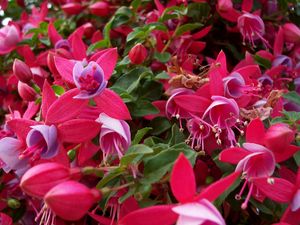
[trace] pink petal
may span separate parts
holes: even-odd
[[[235,172],[221,179],[207,187],[207,188],[198,195],[197,195],[195,199],[206,199],[212,202],[212,201],[216,200],[219,196],[231,186],[240,175],[240,172]]]
[[[275,56],[277,55],[281,55],[282,53],[282,52],[284,45],[284,32],[282,28],[283,27],[280,27],[278,32],[275,38],[274,46],[274,50],[273,51]]]
[[[203,113],[211,103],[210,100],[207,99],[201,96],[195,95],[191,95],[181,94],[183,95],[178,95],[174,97],[174,100],[177,105],[187,111],[193,113]]]
[[[106,80],[109,80],[114,70],[118,59],[118,55],[117,48],[111,48],[113,49],[106,50],[106,52],[99,57],[96,62],[98,63],[103,70],[104,72],[104,76]]]
[[[47,113],[50,106],[55,102],[56,98],[55,94],[53,90],[47,80],[46,79],[43,86],[42,97],[42,117],[45,118],[46,118]]]
[[[68,82],[72,84],[74,83],[73,78],[73,68],[75,64],[75,63],[65,58],[60,57],[56,56],[54,58],[55,65],[57,70],[63,79]]]
[[[55,45],[57,41],[61,40],[62,39],[63,39],[57,31],[53,24],[54,23],[50,23],[48,27],[48,32],[49,38],[53,46],[54,45]]]
[[[223,162],[231,163],[232,164],[236,164],[248,155],[252,153],[242,148],[238,147],[231,147],[233,148],[229,148],[224,150],[223,149],[219,156],[219,160]]]
[[[99,146],[96,145],[89,141],[88,142],[82,143],[78,151],[77,159],[78,161],[78,165],[81,166],[83,165],[97,153],[99,149]]]
[[[249,82],[249,78],[257,78],[261,76],[261,72],[259,66],[257,65],[247,65],[249,66],[245,66],[240,68],[235,71],[236,72],[240,73],[244,78],[245,80]]]
[[[156,6],[156,7],[158,10],[160,14],[160,15],[164,12],[165,8],[161,3],[160,0],[154,0],[154,2]]]
[[[39,123],[37,122],[32,120],[24,119],[14,119],[9,121],[8,120],[7,124],[10,130],[12,130],[17,135],[18,139],[25,141],[26,138],[29,131],[32,129],[31,126],[36,125]]]
[[[243,0],[242,3],[242,10],[248,12],[250,12],[253,6],[253,0]]]
[[[213,68],[212,71],[209,72],[209,78],[210,84],[209,82],[210,88],[210,93],[211,95],[224,96],[224,86],[222,77],[221,70],[217,69],[218,68]]]
[[[288,159],[293,156],[296,152],[300,150],[300,146],[291,145],[287,146],[283,151],[280,152],[274,151],[273,152],[277,163],[282,162]]]
[[[96,121],[84,119],[74,119],[65,122],[58,126],[58,132],[60,139],[64,142],[75,143],[79,143],[84,142],[90,140],[96,136],[100,131],[100,125]]]
[[[294,184],[293,184],[286,180],[281,178],[255,178],[257,179],[253,179],[253,182],[259,190],[260,191],[269,198],[275,201],[282,203],[291,201],[293,195],[294,189]]]
[[[80,91],[76,88],[77,89],[72,89],[63,94],[60,98],[59,98],[49,107],[48,112],[46,118],[46,122],[47,124],[60,123],[74,118],[78,115],[79,115],[81,111],[87,104],[88,100],[74,99],[74,95],[75,97],[79,92]]]
[[[208,26],[204,28],[198,32],[197,32],[193,34],[192,33],[192,38],[195,40],[200,39],[205,36],[209,33],[212,27],[213,26]]]
[[[72,50],[74,59],[79,60],[83,60],[86,56],[86,46],[84,42],[82,40],[82,35],[74,35],[72,39],[71,46],[72,44]]]
[[[110,90],[106,88],[99,96],[94,97],[94,100],[96,103],[98,110],[107,114],[107,115],[116,119],[125,120],[130,120],[131,118],[130,114],[127,107],[121,98],[121,97],[111,90]]]
[[[299,225],[300,217],[300,209],[294,212],[291,211],[290,207],[288,207],[282,217],[280,222],[282,223],[284,222],[289,224],[287,225]]]
[[[171,188],[173,194],[179,202],[186,202],[192,199],[196,192],[196,186],[194,173],[193,168],[188,159],[181,153],[175,162],[174,166],[172,170],[170,181]]]
[[[106,217],[91,213],[92,212],[88,212],[89,216],[93,218],[96,221],[100,223],[98,224],[105,225],[116,225],[116,223],[109,218],[106,218]]]
[[[119,225],[171,225],[175,223],[178,217],[178,215],[172,211],[172,209],[173,205],[163,205],[159,206],[154,206],[141,209],[132,212],[128,214],[119,221]]]
[[[260,119],[259,118],[255,118],[257,119],[252,120],[247,127],[246,132],[246,141],[251,143],[255,143],[263,145],[263,139],[265,134],[265,130],[264,125]]]
[[[26,119],[30,119],[34,116],[35,116],[38,111],[39,111],[40,105],[34,102],[29,102],[26,110],[24,114],[23,113],[23,118]]]

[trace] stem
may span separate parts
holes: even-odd
[[[176,34],[181,24],[181,23],[180,21],[177,25],[175,30],[174,31],[172,35],[166,44],[161,52],[162,53],[166,51],[172,42],[173,40],[176,36]]]

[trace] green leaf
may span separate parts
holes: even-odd
[[[129,189],[126,194],[122,195],[118,200],[118,203],[121,204],[125,201],[136,192],[136,188],[137,190],[136,186],[130,186]]]
[[[87,54],[90,54],[94,51],[98,49],[99,49],[103,48],[108,47],[109,43],[107,40],[101,40],[99,41],[94,43],[88,47]]]
[[[152,131],[152,127],[145,127],[137,131],[137,133],[136,133],[134,138],[132,142],[132,145],[138,144],[151,129]]]
[[[237,179],[231,186],[216,199],[215,202],[214,202],[217,207],[221,206],[222,202],[223,203],[230,193],[234,191],[240,184],[242,180],[241,179]]]
[[[294,159],[296,163],[298,166],[299,168],[300,166],[300,151],[297,151],[294,155]]]
[[[300,95],[295,91],[291,91],[283,95],[284,98],[294,103],[295,103],[300,106]]]
[[[156,114],[159,113],[159,110],[150,103],[152,102],[145,100],[138,100],[140,101],[128,103],[128,107],[130,111],[132,116],[135,117],[141,117],[152,114]]]
[[[121,158],[120,163],[120,164],[124,166],[124,165],[128,165],[132,163],[138,163],[142,158],[145,154],[149,154],[153,153],[153,150],[149,147],[145,145],[141,144],[138,144],[131,146],[127,151],[125,155]]]
[[[254,58],[256,62],[256,63],[263,67],[267,69],[271,68],[271,66],[272,66],[270,61],[267,59],[260,56],[256,54],[255,56],[254,54]]]
[[[178,157],[181,152],[189,159],[192,164],[194,164],[197,154],[196,152],[191,150],[192,149],[183,149],[179,148],[179,149],[170,148],[164,150],[153,156],[145,162],[144,167],[144,178],[140,180],[143,184],[152,183],[159,181],[166,173],[170,171],[175,161]]]
[[[162,71],[162,72],[156,75],[155,78],[156,79],[170,79],[170,78],[169,74],[164,71]]]
[[[203,26],[203,24],[199,23],[189,23],[185,24],[179,27],[176,31],[175,35],[178,36],[182,35],[183,33],[197,29]]]
[[[178,126],[175,123],[172,127],[172,131],[171,136],[169,143],[171,146],[181,142],[184,142],[186,138],[185,137],[185,136],[182,131],[180,131]]]
[[[169,128],[170,130],[171,125],[170,121],[167,118],[163,117],[157,117],[153,119],[152,119],[150,123],[150,126],[154,128],[153,129],[151,132],[152,135],[158,135],[168,130]]]
[[[109,172],[104,178],[99,181],[96,187],[98,189],[99,189],[106,186],[107,182],[108,183],[115,178],[123,174],[124,173],[124,169],[122,167],[118,167],[120,168],[117,168]]]
[[[171,54],[167,52],[162,53],[158,52],[155,52],[154,55],[154,59],[156,59],[161,62],[163,63],[167,63],[170,59],[171,58]]]
[[[56,95],[59,96],[60,96],[65,93],[65,91],[63,87],[58,85],[53,85],[52,88]]]
[[[192,4],[188,4],[188,11],[187,16],[193,18],[194,21],[198,21],[203,22],[201,21],[205,22],[209,16],[211,10],[210,6],[206,3],[190,3]]]

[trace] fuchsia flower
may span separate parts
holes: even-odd
[[[98,190],[94,189],[89,189],[84,185],[75,181],[66,181],[59,184],[52,188],[45,196],[45,202],[47,206],[52,210],[54,214],[64,219],[69,221],[73,221],[78,220],[84,216],[87,212],[95,203],[101,199],[101,194]]]
[[[265,33],[265,26],[263,21],[260,16],[249,13],[246,12],[238,18],[237,22],[238,24],[237,25],[243,37],[243,42],[245,43],[246,39],[249,42],[252,47],[256,47],[255,45],[255,41],[260,40],[262,40],[264,45],[268,46],[268,42],[262,37]]]
[[[270,133],[265,135],[264,126],[260,119],[255,119],[248,125],[246,133],[246,141],[249,143],[244,143],[243,148],[237,147],[228,148],[222,151],[219,156],[220,161],[237,164],[236,171],[241,171],[246,179],[246,181],[236,199],[240,199],[242,194],[248,182],[250,186],[248,194],[242,206],[243,210],[246,208],[251,195],[259,199],[263,198],[257,190],[260,188],[253,180],[257,178],[266,178],[271,176],[275,169],[276,162],[280,162],[289,158],[300,148],[296,146],[290,145],[290,136],[293,132],[284,125],[279,125],[279,127],[283,126],[282,132],[278,129],[278,125],[271,126],[267,132]],[[275,147],[277,142],[280,147],[280,151]],[[264,146],[271,147],[269,149]],[[273,143],[270,145],[267,143]]]
[[[92,61],[84,68],[81,62],[77,62],[74,67],[73,70],[73,74],[74,82],[77,87],[80,91],[80,93],[73,98],[84,99],[88,99],[96,96],[102,93],[106,87],[107,83],[107,82],[104,77],[104,73],[101,67],[95,62]]]
[[[131,137],[130,128],[128,124],[123,120],[119,120],[112,118],[108,116],[104,113],[101,113],[99,117],[96,121],[100,123],[101,123],[101,127],[99,140],[101,149],[103,152],[103,156],[105,160],[106,160],[108,156],[115,155],[117,154],[120,159],[131,144]]]
[[[17,139],[9,137],[6,137],[0,140],[0,158],[3,164],[2,169],[7,173],[11,171],[12,170],[16,170],[16,174],[21,174],[25,172],[25,171],[28,167],[28,159],[19,160],[19,156],[20,152],[23,147],[22,142]]]
[[[300,31],[299,26],[298,28],[295,24],[291,23],[287,23],[283,26],[284,36],[285,40],[288,42],[297,44],[300,43]]]
[[[55,126],[53,125],[49,126],[45,125],[36,125],[31,127],[32,128],[28,134],[26,138],[26,140],[27,148],[23,151],[21,152],[20,157],[22,158],[29,157],[33,160],[40,158],[48,159],[53,157],[58,154],[59,146],[57,138],[57,131]]]
[[[26,172],[22,177],[20,184],[20,186],[25,193],[31,196],[38,198],[43,198],[48,191],[57,185],[72,178],[79,177],[79,169],[77,168],[71,169],[58,163],[50,162],[52,163],[43,163],[35,166],[26,171]]]
[[[136,64],[142,64],[144,62],[148,55],[147,50],[143,45],[139,43],[140,44],[136,44],[129,52],[128,56],[131,62],[131,63]]]
[[[294,178],[296,182],[292,183],[287,180],[280,178],[263,178],[255,179],[254,182],[258,187],[261,192],[268,197],[273,200],[282,203],[289,203],[288,207],[284,213],[281,219],[281,223],[287,223],[291,225],[298,225],[300,220],[300,169],[298,169],[297,177],[296,175]]]
[[[150,224],[163,225],[171,225],[176,222],[181,225],[186,224],[192,224],[199,225],[203,224],[216,225],[224,225],[225,221],[224,220],[218,211],[211,203],[213,201],[220,195],[236,180],[240,173],[234,173],[212,184],[199,194],[196,193],[196,187],[195,178],[192,166],[186,157],[182,154],[180,154],[174,165],[171,175],[170,183],[173,195],[181,203],[170,205],[162,205],[149,207],[137,210],[130,213],[120,220],[119,225],[146,225]]]
[[[4,55],[10,52],[15,49],[17,44],[21,39],[21,35],[19,29],[14,25],[9,25],[2,27],[0,30],[0,55]]]

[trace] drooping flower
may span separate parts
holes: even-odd
[[[22,142],[17,139],[9,137],[6,137],[0,140],[0,158],[3,164],[2,169],[7,173],[11,171],[12,170],[16,170],[16,174],[21,174],[25,172],[25,171],[28,167],[28,159],[19,160],[19,155],[20,151],[23,147]]]
[[[17,44],[20,40],[21,38],[19,29],[14,25],[9,25],[2,27],[0,30],[0,55],[4,55],[10,52],[15,49]]]
[[[210,225],[225,225],[225,222],[222,216],[212,203],[205,199],[201,199],[200,201],[196,202],[187,203],[173,207],[172,210],[179,215],[176,225],[186,225],[188,224],[193,225],[203,225],[201,224]]]
[[[59,146],[57,138],[57,131],[55,126],[53,125],[49,126],[45,125],[37,125],[30,127],[32,128],[27,135],[26,140],[27,148],[20,153],[20,158],[30,157],[32,161],[40,158],[47,159],[54,157],[58,153],[59,149]]]
[[[180,154],[175,163],[171,174],[170,185],[174,196],[179,202],[178,204],[153,206],[133,211],[120,220],[119,224],[126,225],[145,225],[145,220],[147,224],[166,225],[173,225],[177,220],[177,224],[182,225],[188,224],[203,225],[201,224],[221,225],[225,224],[224,220],[218,211],[210,202],[214,201],[220,195],[238,178],[239,172],[234,173],[215,182],[198,194],[196,192],[196,183],[192,165],[186,157],[182,154]]]
[[[264,45],[269,46],[268,42],[264,39],[263,35],[265,34],[265,26],[263,21],[260,16],[245,12],[244,14],[239,17],[237,21],[237,25],[243,37],[243,42],[244,44],[247,40],[249,42],[252,47],[256,47],[255,42],[255,41],[260,40],[262,40]]]
[[[103,152],[104,159],[107,159],[108,156],[117,154],[120,159],[131,144],[131,137],[130,128],[128,124],[123,120],[118,120],[108,116],[104,113],[101,113],[99,117],[96,121],[100,123],[101,123],[101,127],[99,140],[101,149]]]
[[[107,83],[107,82],[104,77],[104,73],[101,67],[95,62],[89,62],[89,64],[84,68],[81,62],[77,62],[74,67],[73,70],[73,76],[74,82],[77,87],[80,91],[80,93],[73,98],[84,99],[88,99],[96,96],[103,92],[106,87]]]

